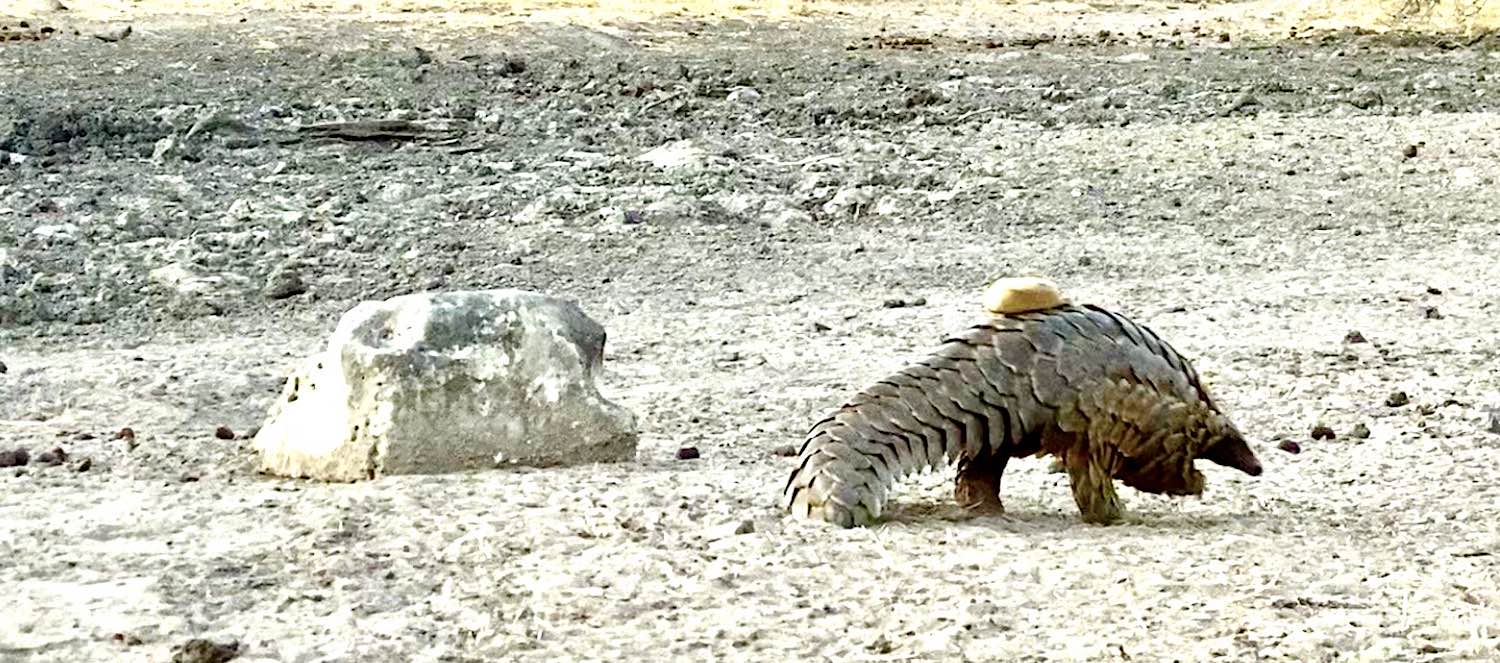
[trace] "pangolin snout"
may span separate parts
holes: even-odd
[[[1200,457],[1220,465],[1239,470],[1250,476],[1258,476],[1262,474],[1263,469],[1260,462],[1243,438],[1236,436],[1223,438],[1217,443],[1202,453]]]

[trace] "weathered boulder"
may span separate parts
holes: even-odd
[[[445,473],[506,465],[546,466],[632,459],[638,437],[634,415],[599,395],[593,375],[602,362],[606,331],[573,302],[522,290],[488,290],[405,295],[383,301],[362,303],[343,315],[325,351],[310,358],[290,378],[254,441],[262,470],[284,476],[350,481],[384,475]]]

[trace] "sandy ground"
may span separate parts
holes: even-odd
[[[669,12],[567,23],[570,10],[334,13],[325,5],[281,3],[278,12],[107,4],[27,16],[55,36],[0,47],[0,447],[67,451],[68,463],[0,469],[0,661],[164,661],[190,637],[240,643],[243,661],[817,660],[862,661],[1287,660],[1500,661],[1500,373],[1500,261],[1500,62],[1492,38],[1325,32],[1272,41],[1269,18],[1227,5],[1002,5],[1034,22],[980,21],[962,8],[858,3],[842,15],[818,5],[716,18]],[[793,461],[773,454],[852,391],[914,359],[973,315],[986,277],[1022,273],[1050,274],[1076,298],[1114,307],[1154,327],[1194,360],[1268,467],[1256,480],[1212,465],[1203,498],[1181,502],[1125,490],[1129,521],[1113,528],[1080,525],[1063,477],[1039,461],[1013,463],[1004,487],[1008,516],[967,520],[950,505],[950,473],[924,475],[902,487],[891,523],[850,532],[781,518],[775,499]],[[244,437],[258,425],[285,375],[356,301],[431,288],[527,287],[576,298],[610,331],[604,392],[639,414],[645,433],[634,463],[322,485],[256,476]],[[404,117],[434,129],[417,140],[363,143],[311,140],[296,127],[321,121]],[[306,281],[307,293],[268,299],[288,271]],[[92,38],[128,25],[132,34],[117,43]]]

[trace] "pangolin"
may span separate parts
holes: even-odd
[[[844,527],[869,525],[881,516],[894,483],[909,473],[956,463],[955,498],[961,507],[981,514],[1003,514],[1000,480],[1009,458],[1053,454],[1069,475],[1073,496],[1084,523],[1108,524],[1121,518],[1114,480],[1145,492],[1178,496],[1202,494],[1205,478],[1192,464],[1200,458],[1258,476],[1263,468],[1239,430],[1214,402],[1190,362],[1150,329],[1099,306],[1072,304],[1046,279],[1001,279],[984,296],[986,318],[947,338],[927,357],[867,387],[811,427],[783,493],[783,506],[796,516],[825,520]]]

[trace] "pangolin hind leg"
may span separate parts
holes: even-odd
[[[1009,457],[998,452],[960,459],[955,484],[955,499],[959,506],[972,513],[985,516],[1002,515],[1004,510],[1000,495],[1001,479]]]

